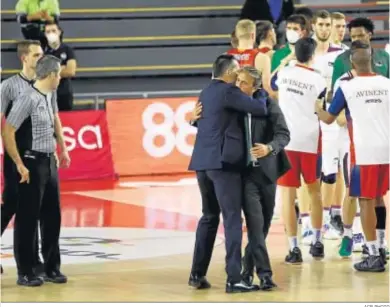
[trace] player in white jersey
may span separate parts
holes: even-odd
[[[369,251],[369,256],[361,262],[355,264],[354,268],[359,271],[374,272],[384,272],[386,259],[385,250],[378,245],[376,233],[377,219],[375,209],[377,198],[382,198],[389,190],[390,136],[389,121],[389,98],[390,79],[374,74],[371,67],[371,49],[358,49],[351,52],[351,60],[357,76],[349,81],[342,83],[336,93],[328,112],[323,110],[318,104],[316,108],[319,118],[326,123],[332,123],[344,108],[346,116],[351,118],[351,124],[350,132],[352,145],[351,149],[350,196],[359,198],[361,213],[361,220]]]
[[[293,264],[302,263],[302,254],[298,245],[296,213],[294,204],[297,190],[301,184],[301,175],[307,185],[310,198],[311,210],[311,221],[315,235],[313,236],[310,250],[310,254],[316,258],[324,258],[324,247],[322,241],[322,205],[319,176],[320,167],[318,167],[320,130],[318,118],[315,114],[315,104],[318,99],[324,99],[326,92],[326,80],[311,67],[316,46],[316,42],[311,38],[302,38],[295,44],[296,65],[284,67],[273,77],[272,87],[279,92],[279,104],[285,116],[287,124],[291,134],[291,139],[289,144],[285,149],[292,167],[288,172],[279,179],[278,184],[280,188],[285,226],[290,246],[289,253],[286,257],[285,262]]]
[[[349,155],[350,157],[350,140],[348,132],[348,121],[345,115],[345,111],[343,110],[337,120],[337,122],[340,126],[340,133],[339,137],[341,145],[342,141],[346,146],[345,151],[345,155],[343,159],[343,168],[342,168],[346,190],[343,202],[342,213],[342,218],[344,227],[343,238],[339,250],[339,255],[344,258],[346,257],[350,257],[353,251],[362,251],[364,240],[361,228],[360,219],[360,212],[357,212],[357,198],[349,197],[349,184],[350,162]],[[334,86],[334,94],[343,82],[347,82],[356,76],[356,70],[351,70],[340,77],[336,82]]]
[[[364,237],[362,233],[360,218],[360,213],[357,206],[357,199],[353,198],[348,195],[348,178],[344,175],[347,192],[343,204],[343,216],[344,230],[343,239],[339,251],[341,257],[350,257],[352,252],[359,252],[363,251],[363,256],[368,256],[368,249],[364,242]],[[381,197],[376,200],[376,208],[377,222],[376,229],[379,247],[385,249],[387,258],[389,254],[386,242],[386,209],[384,205],[384,199]],[[338,89],[341,83],[346,82],[356,76],[356,72],[354,69],[341,76],[336,82],[334,88],[334,93]],[[347,125],[340,129],[340,139],[347,143],[349,149],[349,139]],[[351,46],[351,50],[364,49],[369,49],[370,46],[360,41],[354,41]],[[345,163],[343,170],[345,175],[347,174],[350,167],[349,163]],[[344,162],[349,162],[349,159],[344,159]]]
[[[339,149],[338,139],[340,127],[337,123],[330,125],[321,124],[322,140],[322,192],[324,212],[323,216],[324,218],[323,222],[324,236],[325,239],[338,239],[343,230],[343,225],[340,214],[337,215],[333,214],[331,220],[331,207],[335,213],[340,211],[344,190],[338,191],[338,197],[336,197],[336,181],[339,171],[344,153]],[[313,65],[321,74],[326,79],[328,91],[331,99],[330,89],[334,62],[338,55],[345,51],[340,48],[331,46],[332,21],[330,12],[321,10],[316,12],[313,18],[313,23],[314,37],[318,45],[316,51]],[[330,105],[326,103],[326,108]],[[341,188],[345,187],[342,183]]]
[[[344,39],[346,31],[346,19],[345,15],[339,12],[333,12],[332,14],[331,12],[332,25],[332,29],[331,38],[332,46],[340,48],[344,50],[344,51],[349,49],[349,47],[343,43],[342,43]]]
[[[328,55],[331,51],[342,50],[333,48],[330,45],[331,23],[330,13],[324,10],[321,10],[316,12],[312,18],[313,37],[317,44],[313,65],[325,78],[328,74],[328,64],[329,60],[327,59]],[[309,245],[312,241],[313,232],[312,227],[310,224],[310,218],[309,214],[310,210],[310,202],[308,199],[308,193],[306,185],[302,182],[302,186],[299,192],[299,199],[300,213],[302,225],[301,229],[302,237],[302,241],[304,245]],[[329,216],[329,210],[327,210],[327,214],[323,216]],[[326,205],[326,198],[325,203]]]

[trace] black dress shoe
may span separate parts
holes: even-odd
[[[249,285],[252,285],[253,284],[254,276],[249,274],[244,274],[246,273],[242,274],[243,278],[242,276],[244,282]]]
[[[43,280],[46,282],[50,282],[60,284],[67,283],[67,277],[58,270],[54,270],[56,271],[47,272],[44,274],[43,275]]]
[[[29,274],[27,275],[19,275],[17,281],[17,285],[31,287],[37,287],[42,285],[43,283],[42,279],[38,278],[35,274]]]
[[[256,285],[251,285],[242,280],[243,281],[241,281],[237,283],[232,283],[228,282],[226,285],[226,293],[236,293],[251,292],[260,290],[260,287]]]
[[[188,284],[190,286],[197,289],[207,289],[211,287],[211,285],[207,280],[205,276],[199,277],[201,276],[195,275],[190,275],[190,276]]]
[[[268,291],[278,286],[275,284],[270,276],[265,276],[260,278],[260,289],[264,291]]]
[[[3,269],[2,265],[0,265],[1,273],[2,275],[3,273]]]

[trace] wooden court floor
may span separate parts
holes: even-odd
[[[208,276],[213,288],[206,290],[192,290],[187,284],[191,262],[195,227],[200,214],[200,200],[197,188],[191,180],[179,182],[170,180],[163,183],[109,182],[63,185],[62,201],[63,227],[61,236],[62,262],[62,272],[68,275],[69,283],[62,285],[47,284],[37,288],[24,288],[16,286],[16,272],[12,252],[12,224],[2,238],[2,261],[5,271],[1,279],[1,301],[6,302],[193,302],[251,302],[389,302],[389,273],[357,273],[352,268],[353,262],[360,260],[360,254],[354,254],[353,259],[343,260],[337,256],[338,241],[325,241],[326,257],[321,261],[313,260],[308,253],[308,248],[303,247],[304,263],[300,266],[292,266],[284,263],[287,245],[280,219],[276,219],[272,226],[268,242],[274,273],[274,281],[279,285],[275,291],[225,295],[224,288],[226,275],[224,271],[224,242],[222,228],[218,236]]]

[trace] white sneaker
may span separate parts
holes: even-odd
[[[354,233],[352,238],[353,240],[353,252],[361,252],[363,251],[364,239],[363,233]]]
[[[324,239],[330,240],[334,240],[341,239],[341,237],[338,231],[332,227],[329,223],[328,225],[324,225],[324,230],[325,228],[324,235]]]
[[[308,228],[302,231],[301,244],[306,246],[310,246],[313,240],[314,232],[310,229]]]

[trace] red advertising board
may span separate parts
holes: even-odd
[[[101,178],[114,177],[115,173],[114,171],[109,133],[107,124],[105,111],[74,111],[72,112],[61,112],[60,116],[63,127],[65,142],[71,158],[71,164],[69,168],[59,170],[60,180],[66,180],[100,179]]]
[[[183,173],[187,172],[197,130],[189,124],[188,120],[198,98],[194,97],[185,97],[183,98],[164,98],[142,99],[110,100],[106,101],[107,119],[110,132],[112,150],[116,172],[121,176],[136,175],[167,174]]]

